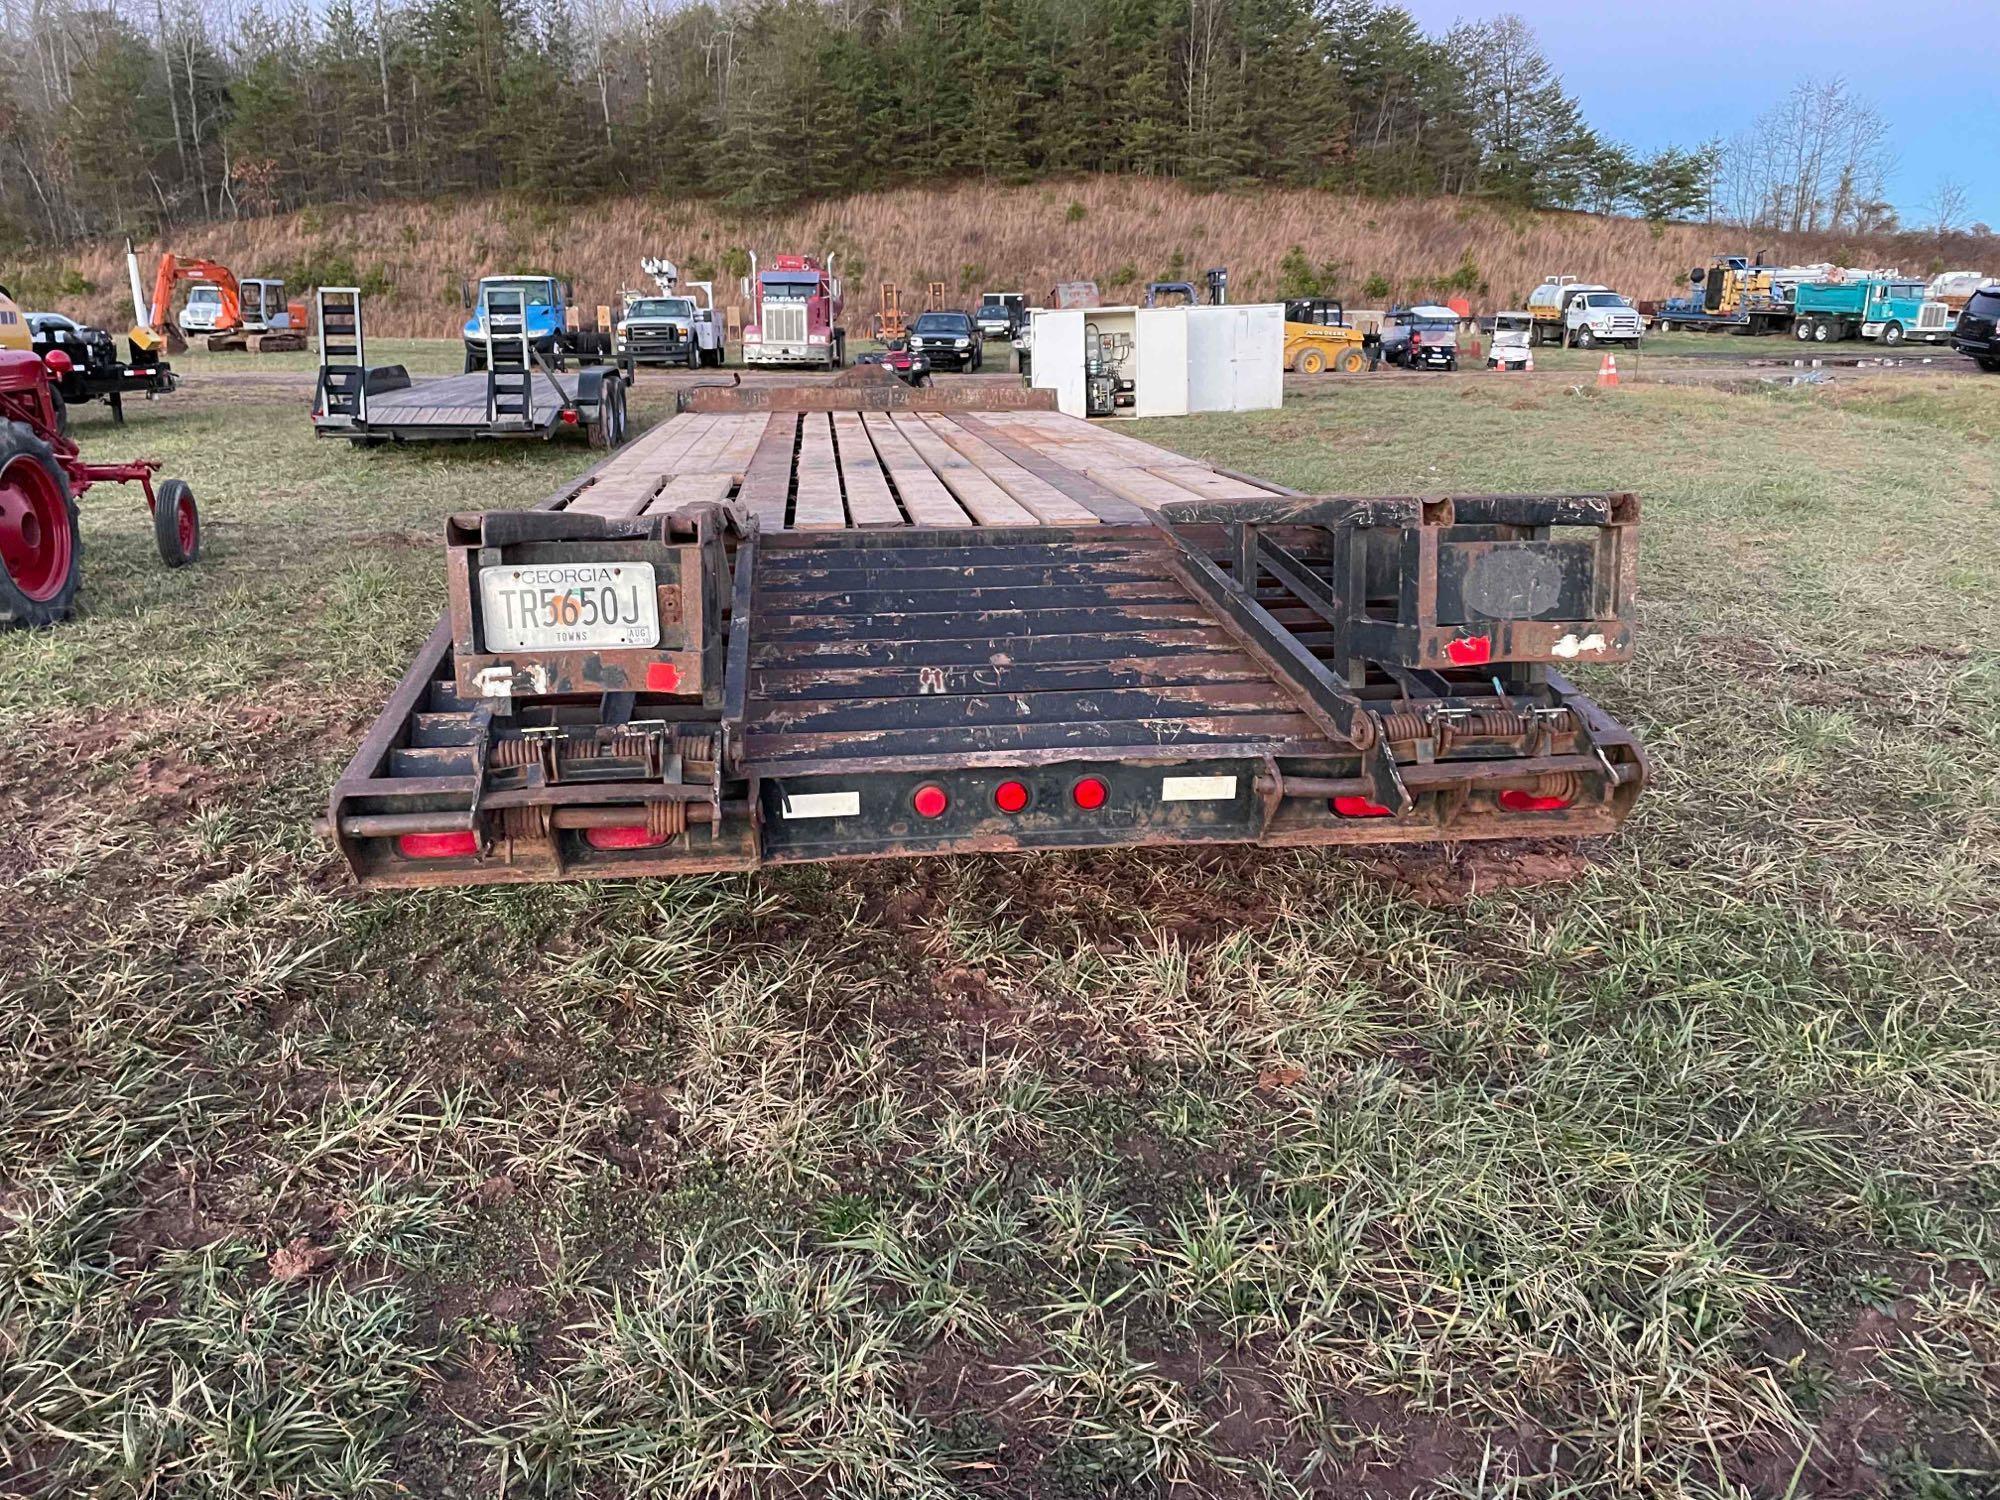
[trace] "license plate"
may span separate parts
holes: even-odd
[[[613,647],[648,648],[659,644],[660,633],[654,567],[646,562],[566,563],[488,567],[479,572],[485,644],[487,651]]]

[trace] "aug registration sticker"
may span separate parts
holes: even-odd
[[[657,646],[660,637],[654,565],[642,562],[572,563],[488,567],[479,572],[485,649],[491,652],[519,650]]]

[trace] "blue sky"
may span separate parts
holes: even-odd
[[[1668,0],[1642,7],[1594,0],[1401,0],[1427,31],[1439,32],[1457,19],[1483,20],[1512,10],[1530,24],[1593,128],[1640,151],[1734,135],[1803,76],[1843,76],[1886,117],[1896,158],[1886,194],[1907,222],[1922,222],[1941,178],[1952,178],[1968,190],[1968,218],[2000,225],[2000,4],[1909,0],[1763,0],[1753,5],[1712,0]],[[1831,48],[1799,45],[1803,38],[1841,41],[1845,56]]]

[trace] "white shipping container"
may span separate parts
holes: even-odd
[[[1031,312],[1031,386],[1055,391],[1059,409],[1072,416],[1086,416],[1085,364],[1087,328],[1095,328],[1113,355],[1116,375],[1133,383],[1129,405],[1119,407],[1120,415],[1165,416],[1194,412],[1275,409],[1283,403],[1283,308],[1275,303],[1213,307],[1044,309]]]

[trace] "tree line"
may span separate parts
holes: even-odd
[[[748,213],[782,209],[809,197],[966,176],[1013,182],[1085,171],[1167,176],[1211,188],[1265,182],[1390,194],[1467,194],[1515,205],[1683,216],[1708,211],[1714,187],[1713,156],[1697,148],[1636,156],[1591,129],[1523,21],[1511,16],[1428,34],[1399,6],[1368,0],[341,0],[243,4],[230,0],[0,0],[0,235],[43,242],[334,203],[500,190],[566,200],[614,190],[696,195]]]

